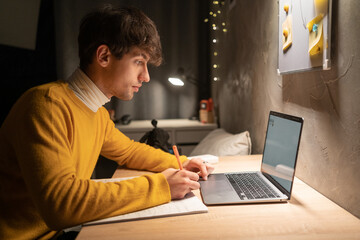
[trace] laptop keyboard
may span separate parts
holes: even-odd
[[[257,199],[270,198],[281,197],[278,193],[268,186],[266,182],[256,173],[230,173],[225,175],[228,179],[241,199],[243,200],[250,199]]]

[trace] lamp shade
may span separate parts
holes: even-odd
[[[184,86],[184,81],[177,77],[169,77],[168,80],[172,85],[177,86]]]

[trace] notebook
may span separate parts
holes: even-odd
[[[276,202],[281,202],[290,200],[292,189],[300,141],[303,123],[303,118],[272,111],[270,111],[268,121],[261,167],[261,171],[237,172],[211,174],[206,181],[200,181],[202,198],[206,205],[232,204],[247,203]]]
[[[107,223],[129,221],[140,220],[152,218],[168,217],[173,216],[192,214],[205,213],[209,212],[207,208],[200,199],[191,192],[190,192],[182,199],[176,200],[172,200],[171,202],[153,207],[138,211],[107,218],[102,219],[89,222],[85,223],[84,226],[89,225],[102,224]],[[106,179],[92,180],[94,181],[109,182],[113,182],[131,179],[132,177],[128,178],[116,178]]]

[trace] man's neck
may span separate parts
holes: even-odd
[[[87,106],[94,112],[98,112],[97,111],[101,106],[110,101],[110,98],[106,97],[104,94],[90,78],[79,68],[75,70],[75,72],[68,78],[67,82],[69,83],[69,88],[73,90],[76,96]]]

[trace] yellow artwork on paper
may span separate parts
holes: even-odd
[[[328,10],[328,0],[314,0],[315,10],[316,10],[316,14],[326,14]]]
[[[323,14],[319,14],[319,15],[309,22],[306,27],[308,28],[309,32],[309,49],[308,51],[311,57],[312,56],[317,55],[323,51]]]
[[[285,52],[292,44],[292,15],[288,15],[282,25],[283,35],[282,39],[283,47],[283,51]]]

